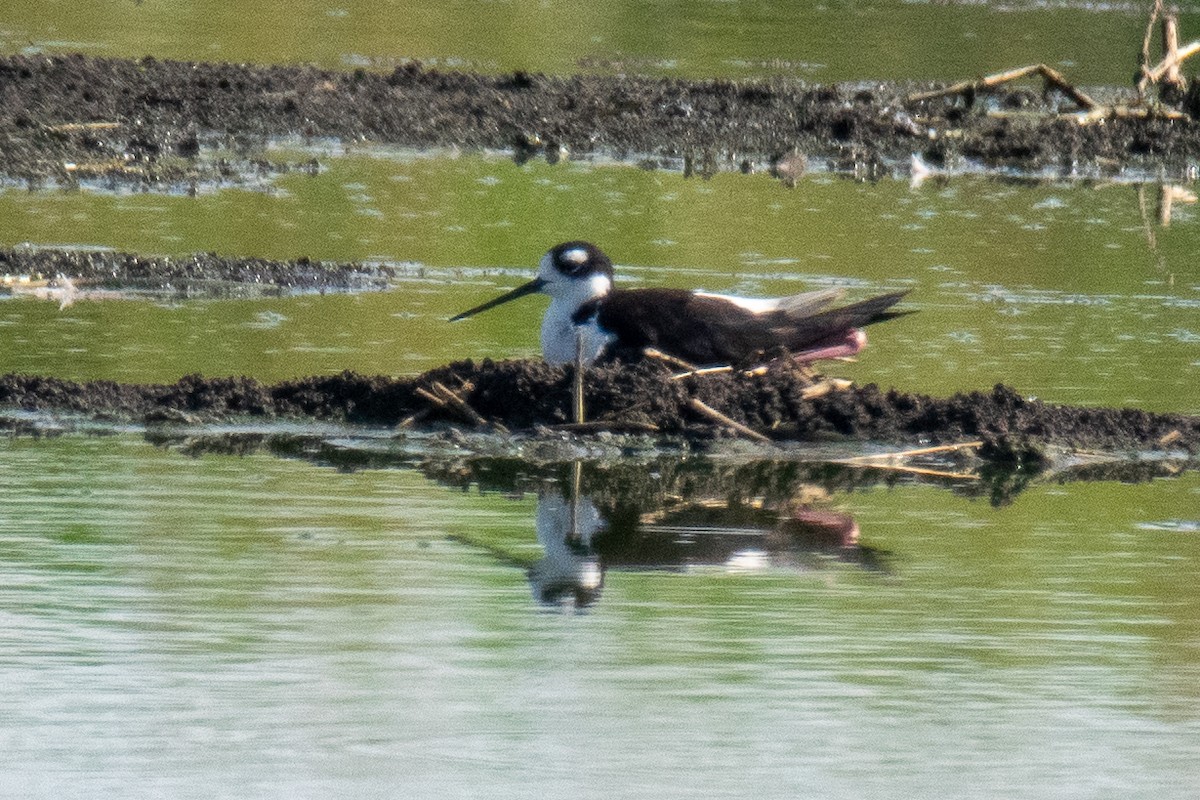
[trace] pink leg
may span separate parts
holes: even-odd
[[[822,359],[850,357],[862,351],[867,343],[867,337],[864,331],[854,328],[841,335],[829,338],[807,349],[793,355],[793,360],[800,363],[806,363]]]

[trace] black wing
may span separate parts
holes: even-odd
[[[846,306],[806,316],[798,316],[782,310],[756,314],[728,300],[680,289],[635,289],[614,291],[594,305],[585,306],[576,317],[576,323],[595,317],[599,325],[618,339],[609,352],[616,357],[638,357],[644,348],[651,347],[698,366],[739,363],[777,347],[798,350],[849,330],[898,315],[887,311],[906,293],[883,295]]]

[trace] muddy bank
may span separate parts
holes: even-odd
[[[865,385],[806,399],[807,380],[791,373],[773,372],[757,377],[718,375],[673,380],[671,371],[657,362],[591,368],[584,379],[588,421],[603,429],[703,441],[743,435],[695,410],[694,398],[773,440],[810,442],[858,440],[914,445],[984,440],[983,457],[994,460],[1029,459],[1039,445],[1117,451],[1170,448],[1194,453],[1200,450],[1200,417],[1120,409],[1061,406],[1026,399],[1008,386],[940,398]],[[309,418],[375,425],[450,426],[507,432],[543,432],[570,422],[571,370],[537,361],[494,361],[458,362],[409,379],[351,374],[312,377],[269,385],[244,377],[212,378],[189,376],[169,385],[137,385],[100,381],[79,383],[53,378],[11,374],[0,377],[0,407],[73,412],[102,418],[154,422],[204,422],[244,418]],[[439,402],[443,388],[466,404]]]
[[[283,261],[200,253],[177,257],[149,256],[102,250],[70,250],[19,247],[0,250],[0,275],[5,276],[5,284],[0,291],[14,294],[38,292],[48,298],[71,302],[73,290],[89,288],[184,296],[276,295],[297,292],[366,291],[387,289],[403,270],[397,266],[315,261],[304,258],[292,261]]]
[[[1074,107],[1068,98],[1023,87],[997,88],[985,98],[967,94],[913,101],[908,97],[925,86],[894,84],[812,86],[796,80],[689,80],[617,75],[549,76],[521,73],[500,76],[426,70],[415,64],[384,73],[365,71],[342,72],[305,67],[114,59],[73,55],[0,57],[0,174],[36,183],[47,179],[72,186],[86,176],[148,184],[234,176],[230,162],[210,159],[213,147],[242,161],[241,168],[264,171],[313,168],[310,163],[287,163],[262,158],[262,137],[296,135],[419,147],[451,146],[511,150],[516,158],[593,154],[682,159],[686,170],[756,169],[769,165],[785,178],[794,178],[815,158],[871,174],[886,160],[907,160],[914,152],[933,165],[952,165],[964,159],[1031,169],[1097,166],[1108,170],[1136,161],[1184,160],[1200,155],[1200,129],[1188,119],[1118,117],[1086,126],[1054,114]],[[995,118],[995,110],[1021,113]]]

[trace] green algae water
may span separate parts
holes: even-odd
[[[340,470],[268,455],[191,455],[128,436],[15,439],[0,447],[0,567],[3,571],[0,736],[6,755],[0,786],[6,796],[72,798],[111,794],[184,797],[526,796],[545,793],[636,797],[653,785],[664,797],[735,796],[752,784],[766,797],[1025,796],[1183,796],[1196,784],[1200,717],[1196,716],[1200,605],[1194,578],[1200,540],[1179,518],[1200,503],[1198,473],[1140,484],[1038,483],[1002,509],[934,486],[904,483],[830,494],[823,504],[857,520],[859,545],[879,554],[872,569],[835,559],[813,560],[802,568],[626,567],[605,573],[602,593],[582,616],[542,609],[531,590],[529,567],[544,554],[535,534],[545,496],[450,489],[407,469]]]
[[[81,5],[60,0],[11,0],[0,14],[0,48],[7,53],[81,51],[96,55],[262,63],[315,63],[327,67],[389,69],[416,59],[431,67],[494,72],[524,70],[564,74],[583,69],[690,76],[752,77],[779,74],[822,82],[872,79],[959,80],[1028,64],[1048,63],[1084,83],[1128,84],[1140,49],[1149,4],[1080,2],[940,3],[879,0],[834,3],[700,0],[692,3],[638,0],[597,5],[561,0],[538,2],[343,0],[242,4],[221,0],[201,0],[183,5],[159,2],[96,2]],[[1187,32],[1198,17],[1185,3],[1180,23]]]

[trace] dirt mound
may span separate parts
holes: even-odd
[[[91,287],[151,291],[187,295],[199,292],[229,294],[266,293],[381,290],[387,288],[397,275],[397,269],[389,266],[314,261],[304,258],[292,261],[283,261],[200,253],[179,257],[158,257],[99,250],[77,250],[15,248],[0,250],[0,273],[47,278],[62,276]]]
[[[0,173],[34,182],[48,178],[69,184],[91,175],[146,184],[235,177],[233,164],[199,160],[203,148],[218,146],[245,159],[239,168],[265,172],[315,168],[312,163],[283,163],[263,158],[261,137],[287,135],[366,140],[413,147],[449,146],[510,149],[519,160],[538,155],[557,160],[563,152],[682,159],[685,170],[707,174],[723,168],[751,170],[769,163],[786,179],[803,170],[807,156],[874,174],[881,161],[921,154],[933,165],[965,158],[1032,169],[1060,167],[1068,171],[1083,163],[1118,165],[1141,159],[1185,158],[1200,154],[1200,130],[1187,119],[1116,117],[1085,126],[1055,113],[1069,106],[1060,95],[997,87],[984,100],[972,94],[912,100],[914,85],[892,84],[813,86],[797,80],[688,80],[626,75],[551,76],[521,73],[495,75],[427,70],[414,63],[387,74],[361,70],[343,72],[299,66],[260,66],[67,56],[0,57]],[[988,111],[1019,108],[1022,114],[997,118]]]
[[[1143,450],[1167,447],[1195,452],[1200,448],[1200,417],[1120,409],[1061,406],[1028,399],[1008,387],[938,398],[868,385],[806,398],[810,384],[803,377],[779,370],[757,377],[723,374],[674,380],[665,365],[649,362],[590,367],[584,380],[587,417],[597,429],[638,430],[696,441],[739,435],[735,430],[695,410],[696,399],[773,440],[810,442],[852,439],[905,444],[950,443],[979,438],[985,442],[983,457],[1001,461],[1027,457],[1030,446],[1047,445],[1080,449]],[[245,417],[309,418],[378,425],[475,426],[501,431],[540,430],[570,422],[572,370],[535,361],[489,361],[460,361],[408,379],[340,373],[266,385],[249,378],[188,376],[171,385],[138,385],[99,381],[79,383],[53,378],[13,374],[0,376],[0,405],[32,410],[66,411],[107,418],[202,422]]]

